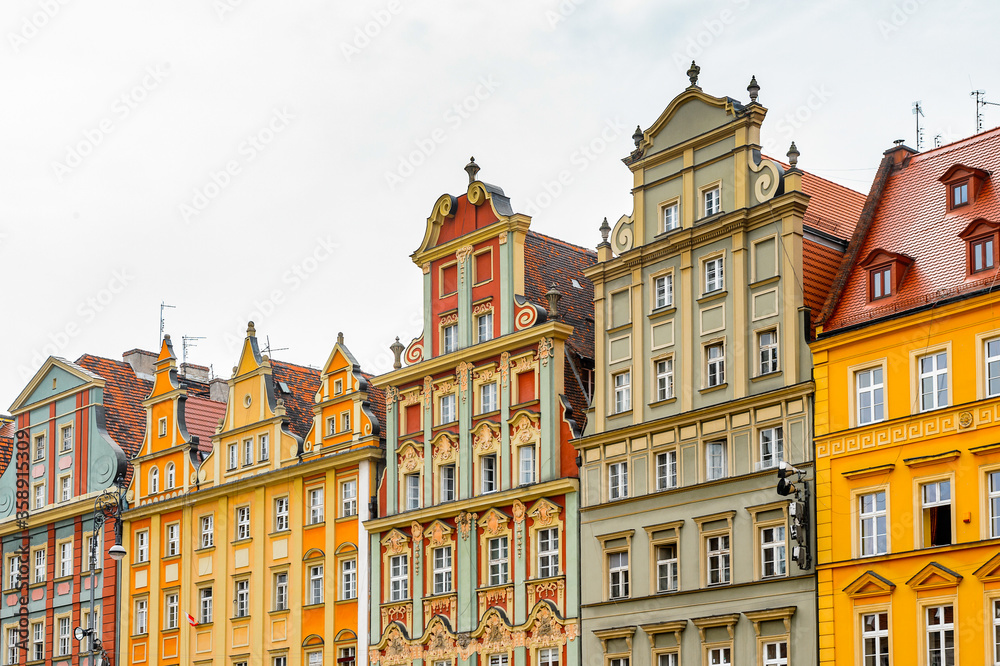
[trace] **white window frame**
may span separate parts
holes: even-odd
[[[324,565],[320,564],[314,564],[309,567],[309,605],[323,604],[324,580]]]
[[[878,489],[871,492],[858,494],[855,499],[858,503],[858,533],[860,557],[867,557],[883,555],[889,553],[887,524],[888,526],[888,497],[885,489]],[[865,510],[865,501],[871,496],[871,510]],[[879,540],[880,536],[884,542],[884,550],[879,549]],[[879,495],[881,495],[882,509],[878,509]],[[869,530],[866,534],[866,525],[870,525]],[[869,542],[872,546],[866,546]]]
[[[352,600],[357,598],[357,560],[353,558],[341,560],[341,598],[345,600]]]
[[[541,578],[547,578],[554,577],[559,575],[559,554],[560,550],[559,543],[559,530],[558,526],[539,530],[536,535],[538,563],[538,576]]]
[[[679,566],[678,545],[675,541],[664,543],[658,543],[653,548],[656,561],[656,593],[676,592],[679,588]],[[668,581],[667,586],[663,585],[664,578]],[[661,551],[665,553],[666,557],[662,556]]]
[[[493,311],[489,311],[482,314],[477,317],[477,341],[480,343],[486,342],[493,339]]]
[[[73,424],[65,424],[60,429],[60,453],[70,452],[73,448],[74,428]]]
[[[46,568],[47,560],[45,547],[41,547],[34,551],[33,561],[33,583],[45,582],[46,578]]]
[[[948,352],[944,350],[918,357],[917,361],[918,367],[918,377],[919,411],[924,412],[943,408],[949,406],[949,365]],[[929,361],[929,367],[925,368],[925,361]],[[928,391],[928,381],[931,385]],[[943,389],[940,385],[943,380]]]
[[[241,506],[236,508],[236,541],[239,541],[251,538],[250,513],[250,506]]]
[[[242,466],[246,467],[254,465],[254,453],[253,438],[251,437],[243,440],[243,459]]]
[[[987,398],[1000,396],[1000,338],[993,338],[995,339],[985,340],[983,350],[985,360],[984,364],[985,388],[985,394]]]
[[[488,413],[498,410],[497,401],[497,385],[494,381],[480,385],[480,413]]]
[[[777,329],[768,329],[770,330],[761,331],[757,334],[758,350],[758,369],[760,376],[778,372],[779,368],[779,346]],[[769,338],[765,340],[765,335]]]
[[[325,516],[325,507],[324,503],[325,495],[323,486],[308,488],[309,510],[309,524],[312,525],[324,522]]]
[[[882,366],[876,366],[862,369],[855,372],[856,409],[857,425],[862,426],[877,423],[885,420],[885,373]],[[870,411],[870,418],[866,420],[863,415],[866,408]],[[862,386],[863,379],[868,379],[868,386]],[[868,407],[864,406],[866,396],[868,400]]]
[[[627,461],[609,462],[608,469],[608,488],[609,500],[617,500],[627,498],[629,494],[628,465]]]
[[[442,354],[448,354],[458,350],[458,324],[456,323],[442,327]]]
[[[135,607],[135,635],[142,635],[148,633],[148,600],[144,598],[136,600],[134,605]]]
[[[988,538],[996,538],[1000,537],[1000,470],[991,470],[986,474],[987,494],[987,500]]]
[[[451,546],[445,546],[432,549],[433,565],[433,594],[437,595],[450,593],[453,588],[453,576],[452,578],[453,556]]]
[[[536,450],[534,445],[526,445],[518,448],[519,471],[519,485],[533,484],[536,480]]]
[[[866,662],[869,657],[876,662],[882,656],[890,657],[889,646],[888,612],[884,610],[876,610],[870,613],[862,613],[861,618],[861,652],[862,660]],[[884,618],[885,627],[881,629],[881,622]],[[873,651],[868,650],[870,640]],[[870,625],[868,618],[873,619]]]
[[[282,571],[274,574],[274,610],[279,611],[288,609],[288,571]]]
[[[341,517],[347,517],[356,516],[358,512],[358,499],[357,495],[358,487],[357,479],[347,479],[341,485]]]
[[[481,494],[497,492],[499,489],[497,465],[497,458],[496,454],[489,454],[480,457],[481,476]]]
[[[677,449],[670,449],[656,453],[655,460],[656,490],[660,491],[676,488],[678,484],[677,465]]]
[[[944,604],[937,606],[924,606],[924,625],[926,645],[926,652],[925,656],[928,664],[939,664],[943,666],[952,666],[958,663],[955,659],[955,654],[957,647],[955,640],[955,610],[953,604]],[[951,659],[948,660],[948,648],[942,647],[940,653],[940,658],[936,661],[933,656],[932,637],[937,635],[942,646],[947,645],[948,633],[951,633]],[[931,624],[931,614],[936,611],[940,612],[942,621]],[[944,622],[944,615],[945,609],[952,609],[952,622]]]
[[[440,415],[440,423],[444,424],[453,422],[457,420],[456,409],[456,397],[454,393],[450,394],[444,395],[439,399]]]
[[[919,484],[919,488],[921,508],[921,538],[923,535],[924,521],[930,521],[929,510],[937,508],[946,507],[949,514],[950,536],[949,544],[938,544],[942,545],[949,545],[954,542],[956,534],[956,526],[951,519],[952,506],[954,495],[950,479],[939,479]],[[937,547],[930,543],[920,543],[923,548]],[[941,498],[947,493],[947,499]]]
[[[721,342],[707,344],[705,347],[705,355],[706,369],[705,384],[707,388],[720,386],[726,383],[726,361],[725,344]],[[718,355],[713,355],[716,351]]]
[[[627,599],[630,595],[629,554],[628,550],[620,550],[607,553],[609,585],[608,590],[609,600],[622,599]]]
[[[768,525],[759,528],[759,534],[761,565],[761,577],[767,579],[783,577],[788,575],[787,554],[787,531],[784,524],[778,525]],[[768,572],[768,567],[772,568]]]
[[[666,308],[673,306],[673,273],[667,273],[653,278],[654,309]]]
[[[632,410],[631,395],[631,370],[624,371],[613,374],[614,398],[614,413],[619,414]]]
[[[207,624],[213,622],[213,603],[214,605],[213,588],[210,586],[199,588],[199,624]]]
[[[390,598],[390,602],[401,601],[409,599],[409,577],[408,554],[401,554],[390,557],[389,566]]]
[[[200,548],[209,548],[214,546],[214,514],[206,514],[201,516],[199,521],[200,529]]]
[[[491,586],[506,585],[509,581],[509,539],[506,535],[495,537],[489,539],[487,545],[488,569],[488,584]]]
[[[159,468],[155,466],[151,468],[149,475],[149,494],[151,495],[160,492],[159,475]]]
[[[69,501],[73,498],[72,477],[69,473],[59,478],[60,490],[60,501],[63,502]]]
[[[73,541],[66,541],[59,543],[59,577],[65,577],[73,575]]]
[[[404,476],[405,492],[405,506],[406,510],[420,509],[421,477],[419,473],[412,473]]]
[[[731,558],[731,537],[729,533],[705,536],[706,562],[706,585],[712,587],[730,584],[732,579]],[[713,583],[713,576],[718,577],[717,581]]]
[[[269,461],[269,433],[264,433],[259,435],[258,440],[258,448],[259,462]]]
[[[68,656],[71,652],[71,637],[72,633],[71,626],[71,618],[67,616],[58,618],[58,647],[57,656]]]
[[[165,594],[164,605],[164,629],[168,630],[177,628],[179,619],[179,595],[175,592]]]
[[[275,523],[274,521],[275,532],[279,532],[289,530],[289,500],[288,496],[274,498]]]
[[[674,398],[674,377],[673,358],[668,358],[655,361],[654,364],[656,387],[656,392],[655,401],[661,401],[668,400]]]
[[[455,475],[456,469],[454,464],[443,465],[439,468],[440,480],[440,501],[444,502],[456,500],[456,482]]]
[[[702,191],[703,211],[703,217],[709,217],[721,212],[721,186],[717,185],[709,188]]]
[[[180,523],[172,523],[165,526],[166,532],[164,556],[169,557],[175,556],[180,554]]]
[[[176,478],[175,465],[171,462],[165,466],[164,481],[164,490],[172,490],[175,486]]]
[[[250,580],[245,578],[235,581],[234,610],[234,617],[238,618],[249,617],[249,607],[250,585]]]
[[[776,468],[784,458],[784,449],[783,426],[778,425],[767,428],[762,428],[759,432],[758,437],[760,458],[757,471]]]
[[[788,666],[788,642],[784,640],[768,641],[762,644],[762,666]],[[773,647],[775,650],[775,654],[769,656],[769,649]],[[780,653],[784,647],[784,656]]]
[[[705,443],[705,448],[706,480],[712,481],[728,477],[728,442],[725,440],[716,440]]]
[[[228,454],[227,461],[227,470],[234,470],[238,468],[239,464],[238,443],[234,442],[229,444],[227,450]]]
[[[142,563],[149,562],[149,534],[148,530],[144,530],[136,532],[136,563]]]
[[[725,290],[725,259],[724,255],[720,255],[704,260],[703,265],[704,273],[703,294],[709,294]]]

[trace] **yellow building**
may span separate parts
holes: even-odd
[[[167,665],[173,664],[350,666],[367,631],[367,609],[357,599],[366,597],[366,578],[357,566],[367,558],[367,540],[360,522],[367,518],[367,501],[382,451],[379,422],[380,399],[368,388],[368,381],[340,337],[322,371],[272,360],[260,353],[252,322],[228,387],[228,396],[204,440],[193,434],[193,419],[203,426],[212,415],[178,378],[169,336],[164,340],[156,363],[154,387],[146,402],[146,437],[138,457],[133,460],[135,473],[124,530],[129,555],[123,565],[122,626],[122,663]]]
[[[886,153],[841,271],[822,313],[824,324],[812,345],[815,366],[819,628],[821,664],[907,665],[1000,664],[1000,292],[997,288],[1000,204],[991,175],[1000,173],[1000,129],[920,154],[902,145]]]

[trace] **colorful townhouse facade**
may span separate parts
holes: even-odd
[[[374,381],[386,390],[386,469],[378,484],[378,515],[370,520],[371,638],[369,664],[394,664],[519,666],[592,663],[579,649],[578,472],[571,443],[592,390],[592,288],[582,272],[596,261],[595,253],[531,231],[529,217],[514,212],[502,189],[478,180],[475,161],[465,166],[470,179],[466,193],[442,195],[432,207],[423,240],[411,258],[422,269],[424,331],[405,347],[397,340],[395,369]]]
[[[119,581],[117,563],[107,553],[115,543],[114,521],[106,521],[100,531],[94,529],[95,504],[103,495],[117,506],[120,494],[111,494],[128,484],[130,472],[126,459],[137,450],[143,435],[141,401],[150,384],[134,367],[142,361],[140,350],[132,350],[120,361],[85,354],[74,363],[50,356],[11,405],[12,422],[4,428],[3,469],[0,478],[0,538],[2,542],[3,581],[0,620],[3,664],[28,663],[63,665],[91,663],[91,639],[78,642],[73,634],[78,627],[93,629],[112,665],[118,663],[116,652],[119,621],[116,604]],[[97,567],[91,567],[91,548],[96,548]]]
[[[252,321],[221,405],[198,403],[176,377],[176,359],[168,336],[156,361],[155,381],[144,403],[147,436],[132,463],[136,472],[124,525],[129,550],[122,576],[122,656],[129,664],[168,664],[350,666],[365,643],[367,605],[358,601],[365,593],[364,569],[357,568],[367,544],[362,525],[382,452],[379,391],[373,390],[340,336],[322,370],[269,359],[259,348]]]
[[[819,632],[821,664],[948,666],[954,664],[1000,664],[1000,293],[998,289],[1000,203],[995,176],[1000,172],[1000,128],[919,154],[902,145],[886,151],[840,275],[824,310],[822,327],[811,347],[815,357]]]
[[[623,160],[633,174],[634,210],[611,228],[604,220],[597,264],[585,272],[595,286],[596,389],[584,436],[574,442],[581,458],[582,647],[588,664],[611,666],[784,666],[817,663],[815,585],[807,496],[776,494],[778,464],[788,461],[812,479],[812,369],[807,341],[812,325],[810,312],[820,310],[861,209],[863,196],[799,170],[793,143],[788,166],[760,154],[760,134],[767,110],[758,102],[759,86],[751,80],[749,103],[706,94],[698,84],[699,68],[692,63],[690,82],[648,129],[634,133],[635,150]]]

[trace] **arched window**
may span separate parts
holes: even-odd
[[[175,467],[173,463],[168,463],[165,469],[165,490],[173,489],[175,485]]]
[[[151,494],[159,492],[159,471],[157,467],[153,467],[150,472],[149,479],[149,494]]]

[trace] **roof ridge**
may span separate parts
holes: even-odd
[[[865,198],[865,194],[854,189],[840,184],[819,175],[815,172],[799,168],[797,165],[796,168],[804,174],[852,194],[863,199]],[[769,159],[778,163],[786,170],[792,168],[789,164],[779,159],[767,156],[762,153],[762,157]]]
[[[567,247],[581,253],[596,256],[596,251],[590,250],[585,247],[568,242],[533,230],[529,230],[527,235],[533,235],[545,240],[551,241]]]
[[[918,161],[922,161],[926,158],[935,157],[965,147],[966,142],[970,142],[984,139],[989,135],[993,133],[1000,133],[1000,126],[968,136],[948,144],[917,153],[910,158],[910,162]]]
[[[272,365],[276,363],[284,366],[297,368],[319,374],[323,373],[321,369],[295,363],[284,361],[272,358],[271,357],[270,361]]]

